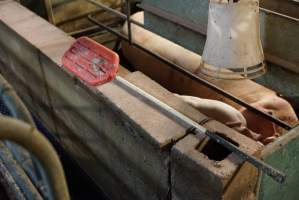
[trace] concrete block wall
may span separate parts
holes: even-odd
[[[90,87],[76,78],[61,67],[61,56],[75,40],[13,1],[0,1],[0,70],[15,87],[33,113],[38,116],[52,133],[56,135],[65,149],[107,194],[112,199],[197,199],[203,197],[209,199],[220,199],[224,196],[234,182],[236,175],[244,166],[233,154],[229,154],[218,162],[200,152],[196,147],[203,141],[209,142],[203,138],[199,138],[185,132],[191,127],[185,127],[178,121],[162,112],[150,104],[141,97],[114,81],[98,87]],[[140,72],[129,73],[125,72],[121,74],[127,80],[196,121],[200,122],[206,117],[189,106]],[[215,121],[205,124],[206,127],[216,129],[235,142],[245,151],[251,154],[258,154],[260,146],[244,136]],[[249,184],[245,183],[239,187],[244,189]],[[203,185],[203,180],[207,180],[208,185]],[[245,175],[248,170],[243,170]],[[252,176],[250,181],[255,180]]]
[[[179,140],[171,147],[170,162],[170,169],[171,199],[178,199],[194,200],[199,199],[238,199],[245,197],[254,193],[258,176],[258,172],[254,167],[247,163],[242,165],[242,161],[235,155],[228,152],[222,147],[205,138],[190,134]],[[174,97],[172,93],[163,88],[158,84],[140,72],[135,72],[125,77],[130,82],[146,91],[151,95],[166,103],[191,119],[198,122],[204,121],[207,117],[187,105],[179,99]],[[224,137],[230,140],[237,145],[244,151],[249,154],[259,156],[262,147],[250,139],[214,120],[211,120],[202,125],[212,131],[217,131],[222,133]]]

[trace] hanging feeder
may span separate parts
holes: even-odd
[[[260,36],[259,11],[259,0],[210,0],[209,11],[209,15],[207,35],[207,39],[204,50],[200,70],[201,73],[215,78],[226,79],[234,79],[255,78],[265,73],[266,69],[264,61],[264,56]]]

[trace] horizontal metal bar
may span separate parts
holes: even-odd
[[[99,27],[98,25],[96,25],[82,29],[67,33],[69,35],[76,38],[81,36],[84,35],[89,35],[94,33],[98,33],[98,32],[100,33],[104,31],[106,32],[108,31],[104,29]],[[119,18],[115,18],[118,19],[118,21],[113,21],[111,22],[107,20],[104,20],[110,22],[107,25],[107,26],[111,27],[116,26],[120,24],[122,24],[120,23]],[[86,17],[88,17],[87,15]]]
[[[144,2],[141,3],[143,4],[138,4],[138,8],[139,7],[147,12],[167,20],[173,23],[181,26],[197,33],[205,35],[207,34],[207,25],[203,24],[197,24],[192,22],[188,20],[186,20],[171,13],[163,10],[159,8],[153,6]],[[276,12],[260,7],[260,11],[265,12],[263,13],[269,14],[276,15],[283,18],[286,18],[293,21],[298,22],[299,22],[299,19],[297,18],[292,17]]]
[[[92,14],[104,12],[103,10],[98,8],[98,9],[88,12],[77,15],[71,17],[61,21],[55,24],[56,26],[60,26],[73,21],[86,17],[90,14]]]
[[[179,25],[197,33],[199,33],[205,35],[206,35],[207,31],[207,26],[202,24],[203,25],[196,24],[190,21],[186,20],[171,13],[165,11],[159,8],[157,8],[148,4],[143,2],[142,4],[138,4],[138,8],[139,7],[144,10],[157,16],[162,18],[166,19],[171,22]]]
[[[274,11],[263,8],[261,8],[259,9],[265,13],[265,14],[269,14],[276,15],[280,17],[285,18],[289,20],[296,21],[294,22],[299,22],[299,19],[297,18],[292,17],[287,15],[282,14]]]
[[[119,37],[124,40],[129,41],[129,39],[123,34],[122,34],[118,31],[114,30],[114,29],[109,27],[109,26],[99,22],[94,18],[90,15],[89,14],[88,18],[90,21],[102,28]]]
[[[244,107],[256,114],[257,114],[272,122],[281,127],[287,130],[291,130],[292,128],[291,126],[267,113],[261,111],[235,96],[212,84],[206,80],[203,79],[197,76],[191,72],[180,66],[174,63],[147,49],[136,43],[132,42],[132,45],[151,55],[176,70],[182,73],[190,78],[195,81],[217,92],[223,96]],[[126,36],[99,22],[97,20],[90,16],[87,17],[94,23],[114,34],[126,41],[130,41],[129,40]]]
[[[241,159],[250,163],[258,169],[262,171],[266,174],[272,178],[277,182],[281,184],[285,182],[286,176],[285,174],[276,169],[264,162],[246,153],[241,150],[236,146],[225,139],[221,137],[216,133],[208,131],[205,127],[201,126],[197,123],[163,102],[154,97],[126,80],[118,76],[115,78],[115,83],[124,87],[128,90],[128,89],[132,92],[136,93],[153,106],[157,107],[161,111],[169,116],[169,117],[174,118],[180,122],[184,127],[188,128],[188,133],[192,132],[199,135],[205,135],[220,145],[226,148],[237,155]]]
[[[238,148],[238,147],[226,140],[221,137],[216,133],[208,131],[204,133],[211,139],[224,147],[229,150],[235,153],[240,158],[250,163],[256,167],[258,169],[262,171],[272,178],[277,182],[281,184],[285,182],[286,178],[286,174],[274,168],[270,165],[266,163],[261,160],[259,160],[252,156],[245,153]],[[197,128],[195,131],[196,135],[201,133]]]
[[[94,0],[86,0],[86,1],[95,5],[103,9],[104,10],[108,11],[114,14],[127,21],[128,21],[127,15],[124,14],[116,10],[105,5],[104,4]],[[137,25],[141,27],[143,27],[145,26],[141,23],[135,20],[130,19],[129,21],[132,23]]]
[[[69,35],[73,37],[78,37],[79,34],[79,38],[81,35],[85,35],[89,33],[90,32],[94,33],[96,31],[101,31],[104,29],[98,28],[100,27],[96,25],[94,26],[93,26],[82,29],[67,33]]]

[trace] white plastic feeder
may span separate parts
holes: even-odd
[[[259,0],[210,0],[209,11],[209,15],[207,35],[207,39],[204,50],[200,70],[204,74],[215,78],[226,79],[234,79],[255,78],[265,73],[266,69],[264,62],[264,56],[260,38],[259,9]]]

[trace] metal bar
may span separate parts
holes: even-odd
[[[293,127],[269,114],[259,110],[256,108],[248,104],[244,101],[235,96],[212,84],[206,80],[203,79],[197,76],[191,72],[176,64],[145,48],[133,42],[132,41],[132,45],[151,55],[176,70],[182,73],[190,78],[195,81],[217,92],[225,97],[246,108],[254,113],[259,115],[270,121],[283,128],[287,130],[291,130]],[[87,17],[94,23],[114,34],[126,41],[130,41],[129,40],[126,36],[99,22],[97,20],[90,16]]]
[[[72,32],[68,32],[67,34],[74,37],[77,37],[78,34],[79,36],[88,34],[89,35],[91,33],[106,31],[107,30],[104,30],[97,25],[93,25],[95,26],[92,26],[78,30]],[[120,19],[116,17],[116,18],[105,20],[101,22],[109,23],[106,25],[111,26],[118,26],[116,25],[122,24],[122,23]],[[89,15],[85,16],[88,17],[88,16]]]
[[[88,35],[90,38],[90,35],[95,34],[107,33],[107,30],[99,27],[98,25],[96,25],[86,28],[78,30],[73,32],[67,33],[69,35],[76,38],[81,36],[84,35]],[[115,22],[108,23],[107,26],[112,27],[117,27],[119,25],[119,21],[115,21]]]
[[[132,39],[131,24],[131,20],[130,22],[131,16],[130,18],[131,12],[131,5],[129,0],[126,0],[126,15],[127,13],[126,17],[127,21],[128,34],[129,44],[132,45]]]
[[[181,26],[197,33],[199,33],[205,35],[207,34],[207,26],[202,24],[200,25],[176,16],[176,15],[173,14],[165,11],[159,8],[157,8],[148,4],[143,2],[143,3],[138,5],[140,8],[159,17],[166,19],[171,22]]]
[[[55,18],[53,12],[52,4],[52,0],[44,0],[45,5],[46,9],[47,15],[49,22],[55,25]]]
[[[285,18],[289,20],[296,21],[294,22],[299,22],[299,19],[297,18],[292,17],[287,15],[282,14],[274,11],[263,8],[261,8],[259,9],[265,13],[265,14],[269,14],[276,15],[280,17]]]
[[[217,143],[231,151],[244,161],[246,161],[250,163],[258,169],[262,171],[266,174],[272,178],[277,182],[283,184],[287,176],[283,173],[264,162],[246,153],[241,150],[236,146],[225,139],[219,136],[217,133],[211,132],[205,128],[176,110],[156,98],[145,92],[136,86],[132,84],[126,80],[118,76],[115,78],[115,83],[123,87],[126,87],[126,89],[142,97],[149,103],[153,106],[157,107],[161,111],[173,118],[179,121],[184,127],[188,128],[188,132],[192,132],[200,135],[204,134]]]
[[[100,13],[104,12],[103,9],[97,8],[99,9],[97,9],[93,11],[88,12],[73,16],[57,23],[56,22],[56,26],[59,26],[73,21],[86,17],[90,14]]]
[[[95,25],[96,26],[89,27],[82,29],[67,33],[68,35],[74,37],[78,37],[78,35],[81,36],[81,35],[85,35],[90,32],[94,33],[96,31],[102,31],[101,27],[100,29],[99,26]]]
[[[261,160],[259,160],[252,156],[247,154],[239,149],[238,147],[226,140],[221,137],[216,133],[211,132],[206,130],[205,134],[211,139],[231,151],[238,155],[238,157],[252,164],[253,165],[258,169],[262,171],[272,178],[277,182],[281,184],[285,182],[286,178],[286,174],[274,168],[270,165],[266,163]],[[197,128],[195,131],[196,135],[201,133]]]
[[[181,26],[197,33],[205,35],[207,34],[207,29],[206,25],[202,24],[196,24],[190,21],[180,18],[173,14],[156,7],[150,5],[144,2],[143,3],[138,5],[140,8],[152,14],[167,20],[173,23]],[[299,22],[299,19],[297,18],[292,17],[276,12],[260,7],[260,10],[265,13],[267,14],[271,14],[276,15],[283,18],[286,18],[293,21],[298,22]]]
[[[118,11],[103,4],[97,1],[93,0],[85,0],[88,1],[90,3],[91,3],[101,8],[114,14],[127,21],[128,21],[127,15],[124,14]],[[143,27],[145,26],[141,23],[137,21],[130,19],[130,22],[137,25],[141,27]]]
[[[129,39],[124,35],[115,30],[104,24],[99,22],[94,18],[90,15],[89,14],[88,19],[100,27],[104,29],[105,29],[111,33],[116,35],[117,36],[123,39],[124,40],[128,41]]]

